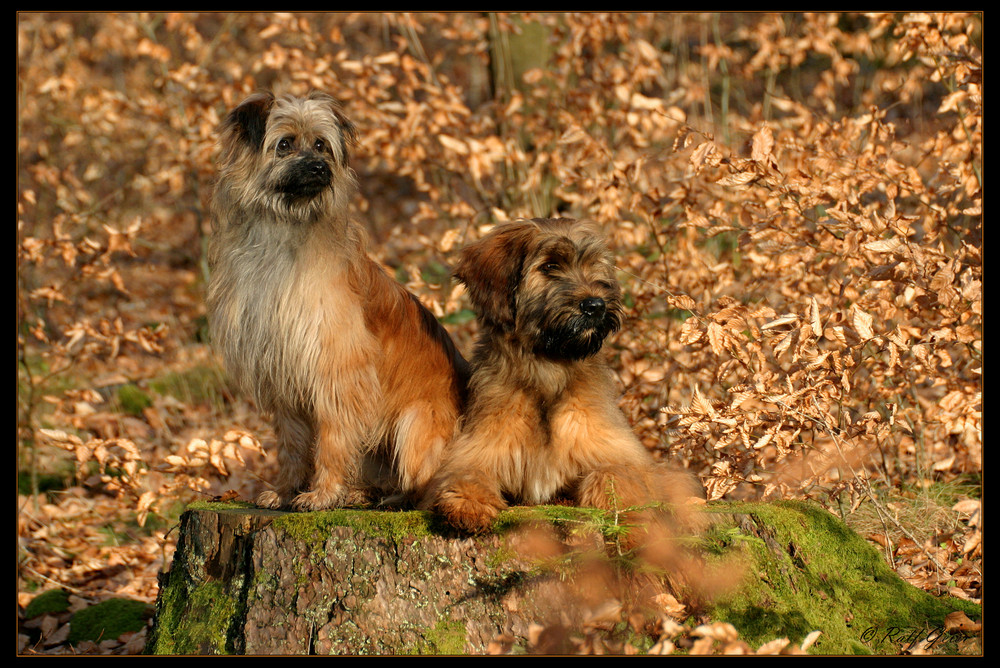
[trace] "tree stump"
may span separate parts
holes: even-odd
[[[325,655],[482,654],[498,639],[524,647],[534,624],[568,630],[592,623],[607,600],[627,598],[628,556],[609,555],[607,538],[614,535],[593,510],[561,507],[508,510],[501,514],[492,534],[470,538],[452,535],[427,513],[355,510],[287,514],[238,504],[197,504],[182,514],[177,550],[170,571],[161,575],[156,614],[147,646],[147,654],[320,654]],[[810,650],[819,653],[900,653],[906,636],[891,629],[909,629],[916,636],[942,627],[946,614],[959,610],[978,618],[980,607],[957,599],[934,597],[904,582],[886,565],[876,550],[828,512],[809,504],[787,502],[775,504],[712,504],[719,520],[700,541],[696,557],[683,562],[682,579],[703,620],[731,622],[751,648],[784,636],[797,643],[816,630],[822,632]],[[551,653],[571,653],[573,646],[566,642],[546,646]],[[628,640],[641,650],[655,643],[655,638]]]
[[[433,518],[426,513],[349,510],[309,513],[288,513],[221,504],[198,505],[183,513],[177,549],[170,572],[162,575],[157,612],[147,652],[171,654],[456,654],[485,652],[490,641],[503,634],[525,637],[529,624],[544,619],[562,600],[558,576],[536,574],[534,565],[516,555],[517,541],[508,536],[455,537],[435,528]]]

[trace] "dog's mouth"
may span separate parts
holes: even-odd
[[[540,335],[536,340],[535,353],[551,358],[567,360],[578,360],[593,356],[601,349],[606,338],[620,327],[620,319],[615,310],[610,309],[605,301],[599,298],[588,298],[580,302],[578,311],[569,317],[547,323]]]
[[[298,161],[289,167],[284,175],[275,185],[276,191],[284,195],[291,202],[313,199],[329,188],[332,183],[333,174],[327,162],[321,159],[304,159]]]
[[[582,329],[577,331],[546,331],[539,339],[535,350],[536,354],[553,359],[568,360],[581,360],[595,355],[601,348],[608,333],[597,329]]]

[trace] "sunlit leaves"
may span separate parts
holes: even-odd
[[[352,163],[361,186],[352,210],[372,232],[372,249],[438,317],[466,312],[467,297],[445,279],[455,251],[493,224],[519,216],[565,215],[597,219],[612,241],[628,305],[627,322],[605,349],[625,393],[620,403],[640,439],[660,457],[686,465],[704,480],[710,496],[808,496],[826,503],[870,478],[899,485],[982,471],[983,187],[982,15],[953,13],[838,14],[561,13],[141,14],[18,15],[17,265],[19,392],[31,415],[19,416],[19,437],[88,464],[87,480],[128,500],[129,510],[146,519],[171,495],[218,488],[258,452],[252,442],[214,437],[219,422],[244,422],[246,414],[198,415],[203,408],[174,399],[120,420],[96,401],[59,386],[64,374],[86,385],[110,374],[141,378],[190,362],[203,312],[202,240],[209,229],[207,202],[214,178],[215,129],[224,113],[259,86],[297,93],[320,87],[340,99],[360,132]],[[685,641],[708,649],[736,646],[724,628],[706,627]],[[543,45],[510,82],[493,75],[504,57],[525,55]],[[528,22],[545,38],[504,52],[501,44],[522,34]],[[465,351],[475,328],[468,320],[450,329]],[[657,647],[666,653],[679,635],[664,631]],[[761,652],[795,649],[780,638]]]

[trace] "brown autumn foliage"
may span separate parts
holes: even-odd
[[[228,492],[251,499],[270,468],[268,428],[242,399],[230,394],[204,337],[205,214],[213,176],[214,129],[225,111],[258,87],[300,93],[316,87],[337,96],[358,126],[356,214],[371,231],[373,253],[441,317],[465,350],[475,330],[463,296],[446,278],[454,251],[498,221],[520,216],[565,215],[597,219],[612,238],[628,300],[629,322],[608,346],[623,389],[622,407],[649,449],[698,473],[712,499],[811,498],[846,516],[869,506],[878,518],[869,534],[901,574],[928,590],[979,599],[981,583],[979,496],[966,488],[929,527],[912,524],[903,511],[936,484],[978,483],[982,472],[982,15],[958,13],[916,14],[42,14],[18,14],[17,150],[18,602],[56,585],[68,588],[78,606],[113,595],[150,600],[175,538],[168,530],[181,502]],[[65,630],[50,622],[31,652],[135,652],[142,635],[74,649],[65,645]],[[740,651],[732,628],[702,626],[690,651]]]

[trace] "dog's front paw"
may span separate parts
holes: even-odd
[[[318,489],[302,493],[296,496],[292,501],[291,505],[294,510],[302,512],[306,512],[315,511],[338,507],[342,506],[345,499],[347,490],[341,486],[338,486],[328,490]]]
[[[479,534],[487,532],[500,511],[504,506],[502,500],[496,499],[477,499],[460,496],[456,494],[449,494],[438,502],[437,510],[451,526],[464,532],[474,534]]]
[[[258,495],[256,499],[256,505],[263,508],[275,510],[279,509],[285,506],[285,502],[277,492],[273,490],[267,490]]]

